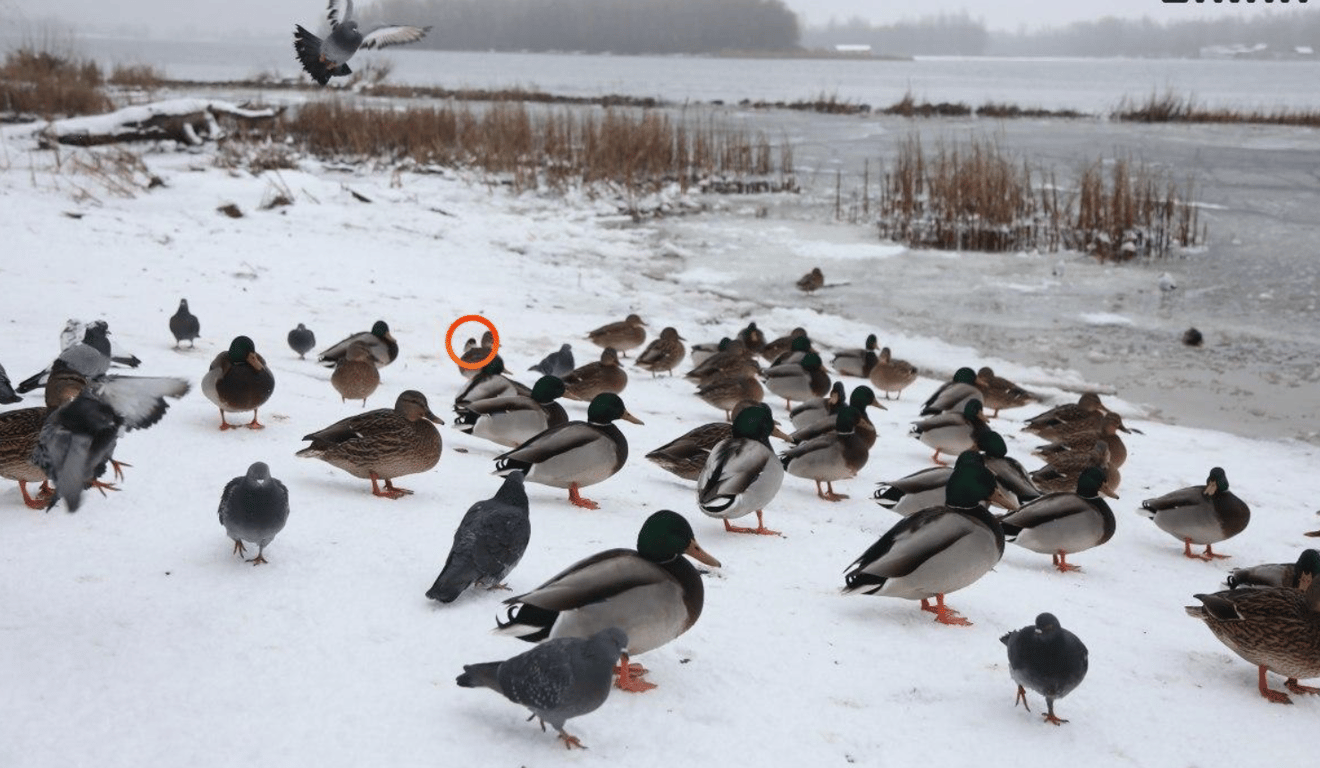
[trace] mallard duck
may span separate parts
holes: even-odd
[[[788,350],[776,356],[771,362],[771,367],[792,363],[799,363],[809,353],[819,354],[815,349],[811,340],[807,335],[792,338]]]
[[[1292,701],[1287,694],[1268,688],[1266,677],[1267,669],[1287,677],[1285,686],[1295,694],[1320,694],[1320,689],[1299,684],[1297,680],[1320,676],[1320,577],[1320,553],[1309,549],[1298,562],[1299,587],[1241,589],[1194,595],[1203,605],[1185,607],[1188,615],[1204,621],[1216,638],[1245,660],[1259,667],[1258,687],[1262,696],[1271,702],[1288,704]]]
[[[1116,522],[1113,512],[1100,496],[1100,490],[1106,479],[1105,469],[1098,467],[1088,467],[1080,475],[1075,492],[1049,493],[1023,505],[1019,509],[999,518],[1007,539],[1034,552],[1051,555],[1054,566],[1061,572],[1080,570],[1080,566],[1068,563],[1065,557],[1108,542],[1115,532]]]
[[[984,455],[986,467],[996,476],[997,486],[1009,500],[1009,505],[1000,505],[1010,510],[1015,509],[1021,504],[1040,497],[1043,493],[1034,483],[1021,463],[1007,455],[1007,447],[1001,435],[989,428],[977,432],[975,436],[977,447]],[[992,499],[992,503],[999,503]]]
[[[441,437],[433,424],[444,424],[443,420],[431,412],[426,397],[416,390],[406,390],[399,395],[393,409],[379,409],[348,417],[301,439],[311,441],[311,445],[297,452],[297,456],[320,459],[359,478],[371,479],[373,495],[396,499],[413,492],[393,485],[394,478],[426,471],[438,464],[442,448]]]
[[[692,344],[689,350],[689,361],[695,368],[716,354],[720,351],[720,344],[729,337],[725,337],[721,341],[715,342],[704,342]]]
[[[565,398],[573,400],[590,401],[600,394],[607,392],[619,394],[626,388],[628,381],[627,372],[620,366],[617,351],[607,346],[602,352],[599,361],[588,363],[565,375],[563,379],[566,389]]]
[[[950,412],[961,412],[968,401],[975,399],[984,403],[984,395],[975,384],[976,376],[975,371],[968,367],[964,367],[957,370],[951,380],[941,385],[923,404],[920,415],[927,416]]]
[[[747,349],[754,354],[758,354],[763,350],[766,345],[766,339],[764,334],[757,326],[755,322],[749,322],[749,324],[737,334],[737,339],[742,342]]]
[[[564,408],[555,400],[566,392],[563,382],[555,376],[543,376],[536,382],[529,395],[508,395],[455,405],[455,427],[464,433],[487,439],[507,447],[517,447],[545,429],[568,422],[568,418]]]
[[[994,491],[995,481],[978,452],[968,451],[959,455],[946,488],[945,504],[929,507],[899,521],[853,563],[845,578],[844,593],[858,592],[921,601],[922,610],[934,612],[939,623],[969,626],[969,621],[944,604],[944,595],[972,584],[997,564],[1002,556],[1005,544],[1003,528],[982,504]],[[937,602],[932,608],[927,601],[933,597]]]
[[[300,359],[305,359],[305,354],[316,346],[315,333],[305,327],[304,323],[298,323],[297,327],[287,333],[287,343],[294,352],[298,354]]]
[[[686,480],[696,481],[711,451],[717,444],[733,435],[732,424],[728,422],[713,422],[699,426],[647,454],[647,458],[665,470]],[[751,406],[758,405],[758,401],[742,400],[734,406],[731,416],[734,421],[742,411]],[[772,433],[781,437],[786,437],[777,427]]]
[[[360,399],[365,407],[366,400],[380,385],[380,377],[375,358],[366,344],[355,341],[349,348],[345,356],[338,361],[331,377],[331,382],[335,389],[341,396],[341,402],[351,399]]]
[[[169,329],[176,340],[174,347],[178,348],[182,341],[188,341],[192,349],[195,345],[195,339],[199,337],[200,327],[198,318],[191,314],[186,299],[181,299],[175,314],[169,318]]]
[[[483,333],[480,344],[470,339],[460,357],[461,361],[470,365],[475,365],[484,361],[489,362],[494,345],[494,334],[488,330]],[[473,379],[485,365],[474,367],[458,366],[461,374],[464,378]]]
[[[1062,440],[1082,433],[1097,430],[1103,417],[1109,410],[1102,403],[1098,394],[1092,392],[1082,393],[1076,403],[1064,404],[1050,409],[1026,420],[1023,430],[1048,440]]]
[[[575,368],[573,352],[570,344],[564,343],[560,349],[545,356],[537,365],[532,366],[527,370],[536,371],[544,375],[561,378]]]
[[[256,352],[253,341],[247,336],[237,336],[232,341],[228,350],[219,354],[212,362],[208,371],[203,377],[201,386],[204,395],[220,409],[222,420],[219,429],[223,431],[240,426],[228,424],[225,412],[253,411],[253,419],[246,426],[250,429],[261,429],[265,427],[258,420],[258,408],[265,404],[273,392],[275,384],[273,373],[261,355]]]
[[[661,510],[649,516],[639,530],[636,550],[610,549],[578,561],[531,592],[509,598],[508,621],[498,625],[501,632],[532,642],[561,637],[585,637],[613,625],[626,631],[629,641],[616,683],[623,690],[642,691],[656,686],[639,678],[646,671],[628,662],[630,657],[658,648],[686,632],[700,617],[704,601],[704,587],[699,573],[684,556],[717,568],[721,563],[701,549],[687,520],[675,511]]]
[[[1117,489],[1122,479],[1120,470],[1104,467],[1103,461],[1080,466],[1076,466],[1066,469],[1048,465],[1030,473],[1030,480],[1043,492],[1065,492],[1070,488],[1075,488],[1081,472],[1090,466],[1098,466],[1105,470],[1106,478],[1100,490],[1102,494],[1111,498],[1118,499]]]
[[[830,390],[825,396],[811,398],[792,408],[789,414],[790,421],[796,429],[801,429],[809,426],[824,418],[833,416],[839,407],[847,402],[845,386],[841,381],[835,381],[832,385]]]
[[[612,392],[595,395],[588,408],[587,421],[570,421],[547,429],[529,439],[519,447],[495,457],[495,474],[503,476],[516,469],[524,470],[527,480],[549,486],[568,489],[570,504],[591,509],[600,508],[595,502],[579,495],[579,489],[602,481],[612,476],[620,470],[628,457],[628,444],[624,435],[613,422],[620,418],[638,424],[644,423],[628,412],[621,398]]]
[[[717,408],[724,410],[728,419],[732,421],[732,410],[740,401],[749,400],[760,403],[764,397],[763,387],[757,379],[750,376],[733,374],[712,379],[698,389],[697,394],[702,400]]]
[[[587,336],[593,343],[604,348],[613,348],[620,356],[627,357],[627,351],[640,346],[646,341],[646,325],[637,314],[629,314],[625,320],[607,324],[589,332]]]
[[[1250,510],[1247,504],[1229,490],[1229,484],[1224,469],[1216,467],[1211,470],[1204,486],[1190,486],[1153,499],[1143,500],[1141,513],[1152,519],[1159,528],[1184,542],[1186,557],[1208,560],[1230,557],[1212,552],[1212,544],[1229,539],[1245,529],[1250,521]],[[1191,544],[1205,545],[1204,554],[1196,555],[1191,552]]]
[[[379,368],[390,364],[397,358],[399,350],[397,342],[391,333],[388,325],[384,320],[375,321],[370,331],[353,334],[320,353],[318,361],[330,367],[334,366],[340,358],[344,357],[353,342],[361,342],[367,345],[376,359]]]
[[[984,396],[984,406],[993,410],[992,417],[997,417],[1000,410],[1021,407],[1033,402],[1039,402],[1039,397],[1005,378],[996,375],[989,366],[983,366],[977,373],[975,384]]]
[[[883,347],[880,352],[876,361],[870,368],[869,377],[874,387],[885,393],[885,399],[889,399],[889,393],[895,393],[895,399],[900,398],[903,390],[917,380],[918,373],[917,368],[907,361],[893,358],[889,347]]]
[[[954,469],[950,466],[944,465],[924,469],[897,480],[879,483],[872,497],[882,506],[906,517],[922,509],[943,503],[946,485]],[[976,433],[977,448],[982,452],[986,467],[995,475],[996,487],[988,502],[1009,511],[1017,510],[1021,502],[1041,496],[1033,486],[1018,462],[1006,456],[1006,447],[1001,436],[992,430],[986,429]]]
[[[0,404],[10,404],[22,401],[22,397],[14,392],[9,378],[2,365],[0,365]]]
[[[943,412],[933,415],[914,423],[909,434],[933,449],[932,460],[937,464],[944,464],[939,457],[940,452],[955,455],[976,448],[975,436],[978,431],[988,428],[982,416],[982,403],[978,398],[967,401],[958,411]]]
[[[1257,587],[1298,587],[1300,575],[1303,571],[1303,560],[1318,553],[1313,549],[1303,550],[1296,563],[1274,563],[1233,569],[1227,579],[1227,583],[1230,589]]]
[[[699,384],[704,383],[714,376],[721,376],[736,373],[760,373],[760,367],[741,341],[725,337],[718,343],[716,352],[697,362],[696,357],[692,358],[695,366],[683,376],[688,379]]]
[[[1068,454],[1089,453],[1097,440],[1103,441],[1108,449],[1108,467],[1119,468],[1125,463],[1127,456],[1127,448],[1117,432],[1125,429],[1120,415],[1111,411],[1102,417],[1099,430],[1078,433],[1063,440],[1047,444],[1034,450],[1031,455],[1039,457],[1053,465],[1055,458]]]
[[[834,368],[840,375],[864,378],[868,377],[871,370],[878,361],[877,348],[878,341],[876,334],[868,334],[863,348],[843,349],[836,353],[832,359],[832,364]]]
[[[1067,695],[1081,683],[1088,670],[1088,650],[1078,637],[1062,627],[1051,613],[1041,613],[1037,617],[1034,624],[1005,634],[999,639],[1006,645],[1011,677],[1018,684],[1015,706],[1020,703],[1030,712],[1026,699],[1026,687],[1044,696],[1048,705],[1043,720],[1057,726],[1069,721],[1057,717],[1054,712],[1054,701]]]
[[[803,327],[795,327],[788,335],[777,338],[767,343],[760,351],[761,357],[768,362],[772,362],[781,355],[790,350],[794,339],[807,336],[807,333]]]
[[[511,396],[530,396],[532,390],[525,385],[508,377],[505,373],[505,364],[501,356],[497,355],[490,362],[483,366],[477,375],[471,379],[455,398],[455,409],[483,400]]]
[[[776,427],[769,406],[758,402],[745,409],[734,419],[731,436],[718,444],[712,449],[698,478],[696,487],[698,506],[709,516],[723,519],[726,532],[778,535],[777,531],[764,528],[763,509],[777,494],[783,482],[784,470],[769,443],[769,437]],[[756,513],[758,523],[756,528],[733,526],[729,521],[752,512]]]
[[[860,385],[849,395],[847,404],[858,410],[859,414],[858,432],[865,440],[868,451],[874,445],[877,435],[877,431],[866,410],[870,406],[874,405],[883,410],[887,408],[878,402],[872,389],[864,385]],[[822,417],[790,434],[789,439],[795,444],[804,442],[829,433],[835,430],[835,420],[832,414]]]
[[[765,372],[765,382],[767,389],[785,399],[785,409],[791,409],[791,401],[805,401],[812,398],[825,395],[830,389],[831,382],[820,358],[816,353],[808,353],[798,362],[792,362],[773,366]]]
[[[857,409],[850,406],[842,406],[836,415],[836,428],[834,432],[792,447],[780,454],[785,470],[790,474],[815,481],[818,498],[833,502],[848,498],[847,495],[834,492],[831,482],[853,478],[865,465],[869,457],[866,439],[857,428],[861,417]]]
[[[809,293],[818,290],[824,286],[824,278],[822,270],[817,266],[808,273],[802,276],[796,283],[798,289]]]
[[[653,377],[660,372],[669,372],[672,377],[672,370],[679,365],[685,356],[686,352],[683,339],[674,327],[667,327],[662,330],[659,338],[652,341],[638,357],[636,363],[640,367],[653,372]]]

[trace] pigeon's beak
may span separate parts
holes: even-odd
[[[704,564],[714,567],[721,567],[721,563],[702,549],[695,539],[692,539],[684,553]]]

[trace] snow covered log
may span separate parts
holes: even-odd
[[[204,99],[176,99],[123,108],[110,113],[51,121],[38,135],[41,148],[51,148],[56,144],[89,146],[132,141],[173,140],[190,145],[201,145],[204,137],[215,140],[225,136],[220,124],[220,117],[246,123],[272,119],[282,112],[283,108],[249,109],[228,102]]]

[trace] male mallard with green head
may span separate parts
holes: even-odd
[[[456,405],[455,427],[463,432],[487,439],[510,448],[517,447],[544,430],[568,422],[564,407],[555,400],[566,392],[562,380],[553,376],[542,376],[534,385],[529,396],[507,395]]]
[[[788,474],[815,481],[818,498],[833,502],[848,498],[847,495],[834,492],[831,482],[853,478],[865,465],[869,457],[869,449],[865,437],[858,428],[861,416],[858,410],[850,406],[842,406],[835,416],[835,431],[794,446],[779,455]]]
[[[764,528],[763,509],[777,494],[783,482],[784,470],[769,442],[769,437],[776,429],[769,406],[759,403],[742,411],[733,421],[731,437],[719,443],[710,453],[697,482],[697,504],[707,515],[723,519],[727,532],[778,535],[777,531]],[[728,521],[755,511],[758,523],[756,528],[734,526]]]
[[[228,424],[225,412],[253,411],[253,419],[246,426],[250,429],[261,429],[265,427],[258,420],[258,410],[269,398],[273,392],[275,382],[273,374],[262,356],[256,352],[253,341],[247,336],[237,336],[232,341],[229,349],[216,357],[202,380],[202,391],[220,410],[222,418],[221,431],[239,426]]]
[[[1051,555],[1054,566],[1061,572],[1078,571],[1081,567],[1066,561],[1067,556],[1104,544],[1112,538],[1116,528],[1116,521],[1112,510],[1099,494],[1106,480],[1105,469],[1098,467],[1090,467],[1081,472],[1074,492],[1049,493],[1023,505],[1017,510],[999,518],[1007,539],[1034,552]]]
[[[1212,544],[1226,540],[1246,529],[1250,519],[1250,510],[1247,504],[1230,491],[1225,471],[1216,466],[1210,472],[1204,485],[1190,486],[1153,499],[1143,500],[1140,512],[1153,520],[1158,527],[1185,543],[1184,554],[1187,558],[1208,560],[1231,557],[1212,552]],[[1197,555],[1190,550],[1193,544],[1206,546],[1203,554]]]
[[[397,342],[391,333],[388,325],[383,319],[374,323],[370,331],[356,333],[333,345],[319,354],[318,361],[331,367],[347,354],[348,348],[355,342],[365,343],[376,359],[378,366],[383,367],[390,364],[397,358],[399,350]]]

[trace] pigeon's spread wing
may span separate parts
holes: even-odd
[[[392,25],[388,26],[377,27],[364,35],[360,48],[365,49],[382,48],[393,45],[412,43],[422,39],[431,27],[404,26]]]
[[[149,427],[159,420],[168,408],[164,397],[179,398],[189,391],[190,385],[185,379],[174,377],[122,377],[110,376],[95,386],[97,396],[108,405],[123,419],[124,425],[129,430]]]
[[[351,19],[353,12],[352,0],[329,0],[327,8],[327,18],[330,24],[332,30],[337,27],[342,23]]]

